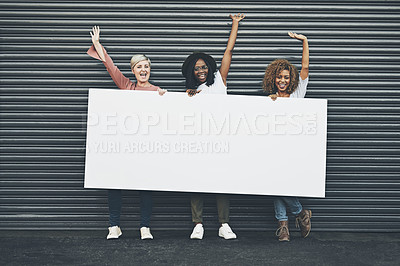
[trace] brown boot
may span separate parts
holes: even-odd
[[[307,210],[303,209],[296,218],[296,226],[297,228],[300,227],[302,237],[305,238],[309,235],[311,228],[311,218],[312,214],[311,210]]]
[[[276,235],[278,236],[279,241],[290,241],[289,231],[288,226],[288,221],[279,221],[279,227],[276,231]]]

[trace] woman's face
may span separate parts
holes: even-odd
[[[208,68],[204,60],[202,59],[198,59],[194,67],[194,75],[199,84],[203,84],[202,83],[206,82],[208,74]]]
[[[143,60],[136,64],[132,70],[138,82],[140,82],[144,83],[148,81],[150,76],[150,70],[151,70],[149,62],[147,60]]]
[[[278,89],[278,91],[285,92],[287,89],[290,83],[290,72],[287,70],[282,70],[275,78],[275,84]]]

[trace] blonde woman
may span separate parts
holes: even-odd
[[[97,26],[93,26],[91,34],[93,44],[87,52],[92,57],[102,61],[112,79],[119,89],[132,90],[159,91],[157,92],[162,96],[166,91],[157,86],[154,85],[149,82],[151,67],[151,62],[149,58],[142,54],[137,54],[133,55],[130,61],[131,70],[136,79],[136,82],[132,82],[129,78],[125,77],[112,60],[105,49],[100,43],[100,28]],[[109,189],[108,192],[109,218],[109,223],[107,239],[117,239],[122,235],[122,231],[120,227],[120,219],[122,203],[122,190]],[[150,191],[140,191],[140,202],[141,218],[140,227],[141,239],[153,239],[149,225],[152,212],[152,195]]]

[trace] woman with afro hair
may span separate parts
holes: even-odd
[[[194,52],[186,58],[182,66],[182,73],[185,78],[185,83],[188,95],[192,96],[198,93],[202,92],[202,94],[227,94],[227,77],[231,63],[234,46],[236,41],[239,23],[245,16],[244,14],[238,14],[236,15],[230,15],[232,22],[232,26],[230,36],[228,40],[227,46],[222,59],[220,68],[218,71],[216,63],[213,57],[205,53],[199,52]]]
[[[308,82],[309,68],[309,50],[307,37],[303,35],[290,32],[287,34],[292,38],[300,40],[303,44],[302,63],[302,67],[299,75],[297,68],[287,60],[283,59],[275,59],[266,69],[263,81],[263,89],[274,101],[278,97],[303,98],[305,97]],[[311,229],[311,218],[312,212],[303,208],[298,198],[294,197],[279,196],[274,199],[275,216],[279,223],[279,227],[276,232],[279,241],[289,241],[290,239],[288,224],[288,218],[286,210],[286,205],[292,214],[296,216],[296,226],[300,228],[302,237],[307,237]]]
[[[193,96],[200,92],[203,94],[227,94],[227,89],[226,82],[232,58],[233,50],[236,41],[239,23],[246,15],[241,14],[231,15],[232,23],[232,27],[227,46],[222,59],[220,68],[218,71],[215,60],[208,54],[200,52],[194,52],[186,58],[182,66],[182,73],[185,78],[187,92],[189,96]],[[218,235],[225,239],[235,239],[236,235],[229,226],[229,196],[224,194],[216,194],[217,207],[220,226]],[[200,193],[191,193],[191,200],[192,220],[195,225],[192,233],[190,239],[202,239],[204,234],[203,221],[203,195]]]

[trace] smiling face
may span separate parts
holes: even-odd
[[[194,67],[194,75],[199,84],[206,82],[208,74],[208,68],[204,60],[202,59],[198,59]]]
[[[132,71],[134,74],[138,82],[143,83],[144,83],[148,82],[150,75],[150,70],[151,70],[149,62],[146,60],[144,60],[139,62],[133,67]]]
[[[287,70],[282,70],[277,76],[276,74],[275,80],[275,84],[279,92],[286,92],[287,88],[288,89],[290,82],[290,72]]]

